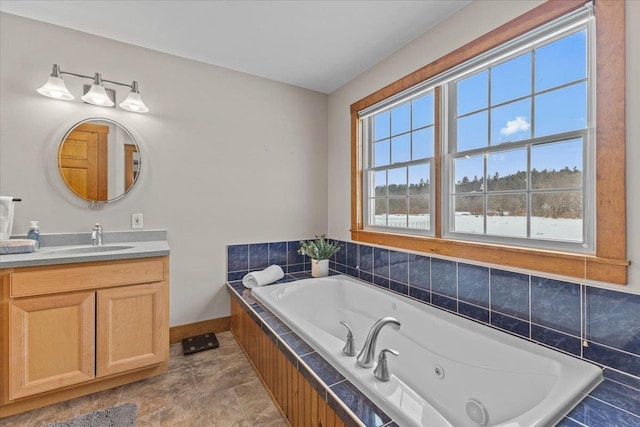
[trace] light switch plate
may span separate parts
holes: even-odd
[[[131,221],[131,227],[134,229],[142,229],[143,227],[143,214],[141,213],[134,213],[136,214],[132,214]]]

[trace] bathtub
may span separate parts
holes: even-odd
[[[393,294],[345,276],[332,276],[326,278],[301,280],[283,284],[253,288],[252,294],[300,336],[375,403],[402,426],[437,427],[441,426],[476,427],[480,425],[509,427],[552,426],[558,421],[602,380],[602,371],[597,366],[399,295]],[[362,348],[369,329],[375,321],[384,316],[393,316],[403,324],[398,332],[389,326],[382,329],[376,347],[376,360],[380,349],[389,348],[399,351],[399,357],[387,356],[392,376],[389,382],[381,382],[374,378],[373,370],[357,366],[356,359],[342,353],[347,330],[338,322],[345,321],[352,327],[358,349]]]

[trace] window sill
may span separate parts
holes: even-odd
[[[622,260],[603,258],[591,255],[584,255],[517,247],[511,247],[489,244],[410,235],[393,234],[366,230],[352,231],[351,239],[355,241],[420,252],[428,255],[453,257],[473,261],[493,264],[501,266],[518,268],[573,277],[623,285],[627,284],[627,267],[631,263],[627,260]]]

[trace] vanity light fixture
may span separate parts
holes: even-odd
[[[37,91],[42,95],[56,99],[67,100],[73,100],[74,96],[69,92],[64,82],[60,76],[61,72],[59,65],[53,64],[53,70],[47,82],[41,87]]]
[[[101,106],[110,107],[114,106],[114,102],[110,100],[102,84],[102,79],[100,73],[95,73],[94,82],[91,86],[90,90],[80,98],[85,102],[94,105]]]
[[[123,102],[119,104],[120,107],[128,111],[136,112],[145,113],[149,111],[145,104],[143,102],[140,96],[138,88],[138,84],[136,81],[132,81],[131,90],[127,98]]]
[[[112,107],[116,104],[108,97],[102,82],[129,87],[131,90],[128,96],[119,106],[125,110],[133,112],[144,113],[149,111],[140,96],[137,82],[133,80],[132,84],[127,84],[110,80],[102,79],[101,73],[96,73],[93,77],[61,70],[60,65],[54,64],[52,72],[47,82],[41,87],[37,89],[38,93],[51,98],[63,100],[73,100],[74,96],[69,92],[61,76],[68,75],[93,80],[90,90],[80,98],[85,102],[94,105],[108,107]]]

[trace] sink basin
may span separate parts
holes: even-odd
[[[87,254],[107,252],[118,251],[124,250],[133,248],[131,246],[105,245],[107,246],[87,246],[57,249],[48,251],[48,253],[63,254]]]

